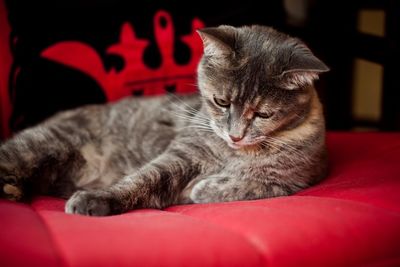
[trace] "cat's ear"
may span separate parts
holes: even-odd
[[[312,84],[314,80],[318,79],[318,74],[329,71],[329,67],[328,67],[319,59],[315,56],[307,46],[301,44],[297,45],[290,56],[289,61],[287,65],[284,69],[281,75],[285,77],[286,83],[285,88],[290,90],[298,88],[308,84]]]
[[[314,55],[309,48],[304,45],[298,45],[294,50],[291,55],[288,64],[285,69],[283,73],[294,72],[313,72],[317,73],[326,72],[330,69],[319,59]]]
[[[230,26],[223,25],[218,27],[210,27],[197,30],[197,32],[201,38],[203,42],[204,48],[204,54],[206,55],[219,57],[222,56],[226,56],[231,54],[234,52],[235,38],[235,31],[234,27]]]

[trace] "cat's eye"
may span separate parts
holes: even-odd
[[[257,117],[265,119],[271,118],[274,114],[273,112],[266,113],[260,112],[256,112],[255,115]]]
[[[219,98],[214,97],[214,101],[217,105],[222,107],[227,108],[229,107],[231,103],[229,101]]]

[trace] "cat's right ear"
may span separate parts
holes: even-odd
[[[197,30],[197,32],[201,38],[203,42],[204,48],[204,54],[209,56],[222,57],[230,55],[234,52],[235,38],[235,31],[234,27],[230,26],[223,25],[218,27],[210,27]]]

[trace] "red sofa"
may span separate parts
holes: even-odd
[[[214,204],[174,206],[163,210],[138,210],[115,216],[98,218],[64,214],[64,200],[42,196],[35,198],[31,204],[16,203],[0,200],[0,266],[96,266],[246,266],[400,266],[400,133],[328,133],[328,142],[331,169],[329,177],[319,184],[292,196],[261,200]]]

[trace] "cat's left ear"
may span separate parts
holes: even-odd
[[[316,57],[306,45],[301,44],[296,46],[289,58],[289,60],[283,71],[281,75],[286,78],[286,89],[293,89],[301,87],[307,84],[312,84],[313,81],[317,79],[319,74],[330,70],[321,60]]]
[[[234,49],[235,39],[235,28],[231,26],[224,25],[217,27],[210,27],[197,30],[197,32],[201,38],[203,42],[204,48],[204,54],[209,56],[222,57],[227,56],[233,53]]]

